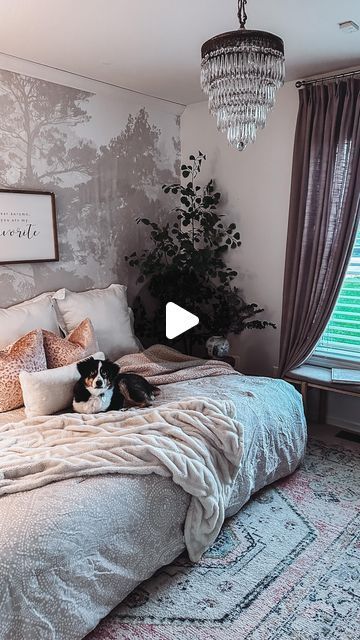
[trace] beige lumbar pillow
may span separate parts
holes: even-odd
[[[133,332],[127,300],[127,289],[125,285],[113,284],[104,289],[95,289],[78,293],[63,289],[57,291],[53,296],[59,312],[63,320],[63,324],[66,332],[70,332],[85,318],[89,318],[93,325],[100,349],[104,352],[109,359],[116,360],[121,356],[139,351],[139,347]]]
[[[65,366],[34,373],[30,373],[26,371],[22,371],[19,375],[25,408],[25,415],[30,418],[38,416],[49,415],[70,408],[72,403],[74,385],[80,377],[76,363],[73,363]],[[104,359],[104,353],[98,352],[92,355],[96,359]]]
[[[32,299],[10,307],[0,309],[0,350],[11,344],[26,334],[36,329],[44,329],[60,335],[57,316],[51,292],[46,294],[42,294]],[[84,315],[82,319],[88,316]]]
[[[23,405],[23,397],[19,377],[20,371],[35,372],[46,369],[46,359],[43,344],[42,330],[38,329],[30,332],[23,336],[12,344],[0,351],[0,412],[10,411]]]
[[[98,344],[92,324],[90,320],[86,318],[67,336],[64,339],[50,331],[43,330],[43,336],[44,346],[48,368],[51,369],[65,366],[83,359],[89,356],[93,353],[99,350]]]

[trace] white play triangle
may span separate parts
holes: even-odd
[[[199,318],[185,309],[174,303],[170,302],[166,304],[166,337],[169,339],[173,339],[199,324]]]

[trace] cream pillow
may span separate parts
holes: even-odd
[[[4,348],[29,332],[36,329],[44,329],[60,335],[60,332],[55,309],[51,293],[45,293],[25,302],[6,308],[0,309],[0,349]]]
[[[34,373],[23,371],[19,375],[25,409],[25,413],[28,418],[45,415],[50,415],[57,412],[71,407],[73,396],[74,385],[80,377],[76,363],[73,363],[65,366]],[[98,352],[92,356],[96,359],[104,359],[104,353]]]
[[[135,321],[133,309],[130,307],[128,307],[128,311],[129,313],[131,330],[134,336],[138,351],[142,351],[143,350],[143,346],[141,342],[138,338],[135,333]]]
[[[96,289],[78,293],[63,289],[56,292],[53,296],[63,320],[63,325],[67,332],[71,331],[85,318],[89,318],[93,325],[100,349],[104,352],[109,359],[116,360],[123,355],[138,352],[139,348],[132,329],[126,294],[127,289],[125,285],[113,284],[105,289]]]

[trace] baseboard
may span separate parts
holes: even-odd
[[[353,422],[353,421],[342,418],[338,418],[330,416],[328,416],[327,419],[327,424],[331,426],[338,427],[345,430],[354,432],[355,433],[360,434],[360,427],[359,423]]]

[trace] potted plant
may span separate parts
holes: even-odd
[[[179,203],[170,213],[169,220],[162,225],[145,218],[138,218],[137,222],[149,227],[150,246],[140,253],[134,252],[125,258],[129,265],[139,270],[138,282],[146,283],[146,292],[152,297],[154,310],[150,313],[146,308],[148,304],[144,288],[134,302],[136,330],[145,342],[164,342],[165,306],[170,301],[188,309],[200,318],[200,324],[181,337],[186,351],[190,354],[195,343],[204,345],[210,336],[226,336],[231,333],[236,335],[247,329],[263,329],[274,324],[256,317],[264,311],[255,303],[246,303],[240,290],[233,282],[239,273],[225,263],[226,255],[231,250],[236,250],[241,244],[240,235],[235,223],[226,224],[223,214],[216,211],[221,198],[212,179],[204,188],[197,184],[197,179],[206,156],[199,151],[197,156],[189,155],[189,164],[181,165],[181,174],[184,182],[162,186],[164,192],[178,197]]]

